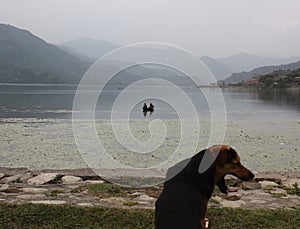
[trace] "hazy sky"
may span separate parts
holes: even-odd
[[[215,57],[222,57],[241,52],[247,52],[259,55],[283,57],[292,56],[300,56],[300,0],[295,0],[0,0],[0,22],[9,24],[30,30],[34,34],[52,43],[59,43],[83,37],[89,37],[122,45],[146,41],[167,42],[188,49],[197,55],[207,55]]]

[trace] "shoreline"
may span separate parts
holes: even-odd
[[[69,169],[53,169],[31,170],[29,168],[21,167],[17,168],[5,167],[0,167],[0,174],[6,174],[2,177],[14,176],[20,174],[26,174],[31,173],[33,177],[43,173],[53,173],[58,174],[64,176],[77,176],[85,179],[92,180],[107,180],[101,176],[96,173],[95,173],[93,169],[89,168]],[[259,172],[255,172],[255,180],[260,181],[264,180],[273,181],[283,180],[295,178],[296,179],[300,179],[300,170],[298,171],[273,171]],[[146,176],[142,175],[138,170],[136,176],[131,176],[134,177],[157,178],[165,178],[161,173],[155,173],[159,176],[151,176],[151,174]],[[123,171],[117,176],[121,178],[124,177],[128,177]],[[109,174],[109,169],[105,170],[105,174]],[[230,175],[228,175],[228,179],[231,179],[233,177]],[[133,174],[131,170],[128,174]],[[116,169],[112,169],[113,172]]]
[[[0,167],[9,167],[13,168],[24,167],[34,170],[51,169],[75,169],[92,167],[95,168],[117,168],[109,164],[102,164],[96,163],[95,157],[90,156],[92,164],[87,165],[82,155],[78,149],[74,138],[71,120],[57,119],[41,119],[43,120],[29,118],[15,119],[0,119]],[[286,171],[300,171],[300,122],[296,120],[294,121],[259,121],[255,120],[241,121],[227,121],[224,143],[231,146],[236,149],[241,158],[243,164],[250,169],[258,172],[273,171],[283,172]],[[97,129],[101,138],[101,142],[116,160],[123,163],[124,167],[143,168],[154,167],[165,160],[169,160],[164,168],[166,169],[181,160],[191,156],[187,154],[178,155],[182,158],[175,158],[172,162],[172,155],[178,144],[180,135],[180,123],[176,120],[162,120],[166,123],[168,130],[168,134],[164,143],[158,150],[151,154],[133,154],[128,151],[124,151],[122,147],[115,139],[107,121],[103,120],[97,124]],[[143,141],[149,139],[149,131],[148,127],[150,120],[137,120],[132,123],[132,132],[139,140]],[[209,122],[204,121],[200,121],[199,139],[198,152],[207,146],[210,130]],[[190,146],[188,142],[185,143],[186,150]],[[93,142],[89,145],[93,146]]]
[[[154,209],[156,200],[163,188],[161,184],[164,180],[158,180],[154,183],[149,183],[149,180],[143,179],[138,179],[132,180],[131,185],[124,185],[116,187],[115,184],[119,185],[122,183],[108,181],[96,175],[89,169],[65,170],[52,170],[30,171],[25,168],[0,168],[0,203],[23,204],[67,205],[85,207],[101,207],[131,209]],[[276,172],[268,173],[260,173],[256,174],[256,178],[251,181],[241,181],[234,177],[230,176],[226,176],[227,184],[234,187],[238,188],[237,192],[225,194],[221,194],[217,188],[212,197],[208,207],[221,208],[268,209],[294,209],[300,206],[300,194],[298,188],[300,184],[300,171],[280,173]],[[125,180],[129,180],[128,177],[119,177],[119,179]]]

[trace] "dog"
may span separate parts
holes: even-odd
[[[205,217],[207,210],[208,202],[214,190],[214,186],[217,185],[222,193],[227,194],[229,190],[224,179],[227,174],[230,174],[235,176],[242,180],[250,180],[254,178],[254,174],[242,165],[239,157],[236,151],[228,145],[215,145],[196,154],[196,155],[177,164],[168,170],[162,193],[157,200],[155,204],[155,229],[194,229],[205,228]],[[211,166],[203,173],[199,173],[199,166],[205,153],[206,153],[214,159]],[[181,171],[174,176],[174,170]]]

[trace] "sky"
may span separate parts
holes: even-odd
[[[140,42],[164,42],[184,48],[199,56],[224,57],[241,52],[245,52],[261,56],[278,57],[300,56],[300,0],[294,0],[0,0],[0,23],[10,24],[17,27],[29,30],[34,34],[51,43],[60,43],[85,37],[108,41],[120,45],[125,45]]]

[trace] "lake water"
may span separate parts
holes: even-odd
[[[76,92],[77,85],[24,85],[0,84],[0,118],[57,118],[70,119],[72,116],[72,109],[74,96]],[[227,116],[228,120],[298,120],[300,116],[300,90],[270,91],[260,91],[232,88],[225,88],[221,90],[224,98]],[[203,93],[204,92],[210,101],[214,101],[217,91],[215,88],[201,88],[185,87],[184,90],[191,99],[196,108],[200,118],[207,119],[210,115],[209,107]],[[165,102],[156,99],[148,100],[141,101],[131,110],[130,118],[144,118],[141,108],[145,101],[148,105],[152,101],[155,105],[155,111],[150,118],[165,118],[170,119],[178,117],[176,110]],[[96,114],[96,118],[109,118],[112,105],[119,94],[122,90],[122,87],[118,86],[105,90],[101,95],[97,103]],[[86,96],[95,91],[92,85],[89,91],[87,90]]]
[[[0,166],[9,167],[27,167],[33,169],[43,169],[47,168],[62,169],[82,168],[87,166],[80,153],[75,141],[71,119],[72,115],[73,100],[77,87],[73,85],[2,85],[0,87],[0,115],[1,121],[0,140]],[[299,90],[276,91],[257,91],[233,88],[220,89],[225,101],[227,118],[226,133],[224,143],[232,146],[237,149],[246,166],[256,171],[300,171],[299,157],[300,141],[300,94]],[[99,137],[109,152],[123,162],[133,163],[150,162],[161,162],[170,156],[181,140],[180,131],[180,121],[176,120],[177,116],[176,110],[166,103],[155,99],[140,101],[131,111],[130,116],[133,120],[131,127],[135,137],[144,140],[149,138],[148,126],[152,119],[160,118],[165,119],[165,123],[170,130],[162,146],[152,154],[141,154],[141,157],[148,156],[147,160],[141,159],[129,151],[124,151],[123,146],[118,143],[113,134],[109,121],[101,120],[97,123]],[[215,88],[201,88],[185,87],[184,89],[194,104],[201,120],[201,128],[199,132],[199,151],[207,146],[210,133],[210,122],[206,122],[210,116],[210,109],[203,94],[205,94],[213,104],[220,91]],[[104,91],[99,98],[96,108],[96,118],[105,119],[109,118],[112,105],[124,86],[115,86]],[[155,106],[155,113],[144,118],[141,108],[144,102],[153,102]],[[90,105],[89,96],[96,92],[95,87],[91,85],[84,93],[87,99],[85,105]],[[188,139],[184,143],[184,147],[189,147],[190,143]],[[175,94],[171,96],[176,100],[181,98]],[[143,93],[144,88],[138,88],[139,91]],[[159,91],[167,88],[155,88]],[[94,153],[94,141],[91,146]],[[190,155],[181,155],[184,159]],[[185,134],[189,140],[190,133]],[[182,109],[184,104],[182,104],[178,109]],[[190,110],[184,112],[189,115]],[[170,163],[177,163],[172,159]],[[88,137],[84,139],[92,139]]]

